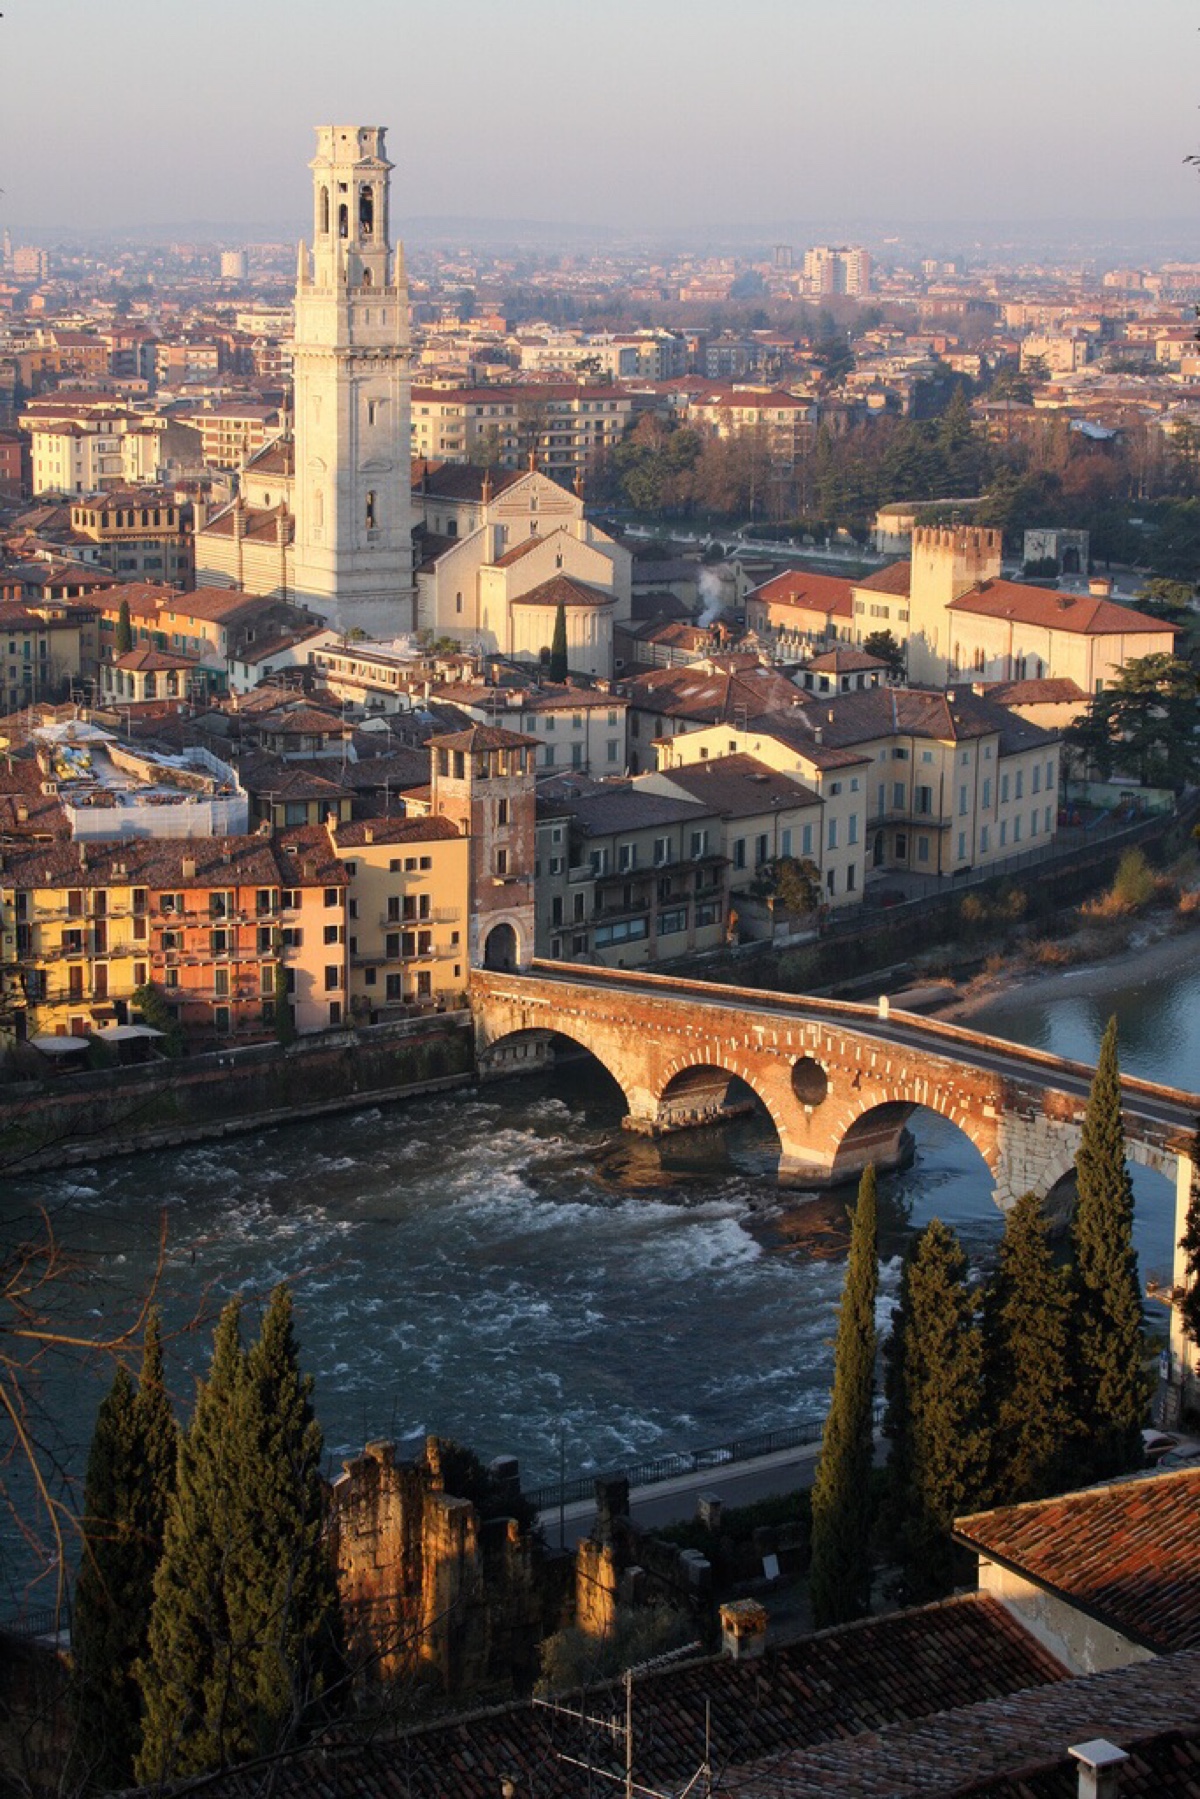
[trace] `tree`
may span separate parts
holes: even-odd
[[[904,648],[894,637],[889,628],[872,632],[864,639],[862,647],[866,653],[886,663],[889,680],[903,681],[906,673],[906,656]]]
[[[124,598],[120,602],[115,633],[115,653],[120,657],[133,649],[133,641],[130,610],[128,599]]]
[[[918,1236],[907,1258],[900,1306],[894,1314],[888,1386],[889,1406],[884,1428],[894,1448],[889,1468],[892,1539],[903,1566],[906,1595],[914,1599],[931,1598],[948,1591],[954,1580],[954,1556],[950,1533],[955,1516],[981,1503],[986,1496],[989,1452],[983,1407],[983,1343],[967,1284],[967,1260],[955,1234],[936,1218]]]
[[[878,1275],[876,1175],[872,1164],[863,1172],[852,1217],[851,1239],[836,1340],[833,1390],[812,1497],[812,1562],[809,1587],[814,1623],[818,1629],[864,1616],[870,1608],[871,1550],[871,1472],[873,1456],[873,1403],[876,1336],[875,1311]]]
[[[992,1432],[992,1489],[1005,1503],[1025,1501],[1059,1490],[1077,1420],[1071,1403],[1070,1326],[1071,1293],[1067,1275],[1055,1266],[1047,1238],[1047,1226],[1038,1196],[1027,1192],[1008,1213],[997,1271],[986,1293],[983,1317],[986,1409]]]
[[[290,1295],[282,1286],[273,1293],[259,1339],[247,1356],[240,1340],[240,1301],[231,1299],[219,1319],[209,1377],[199,1388],[195,1414],[180,1449],[178,1484],[167,1519],[163,1554],[155,1581],[148,1652],[137,1672],[145,1704],[145,1728],[135,1774],[145,1784],[183,1777],[285,1747],[303,1732],[328,1690],[338,1645],[336,1585],[325,1536],[325,1503],[319,1469],[323,1441],[311,1407],[311,1381],[299,1373]]]
[[[549,680],[560,684],[566,680],[569,669],[566,614],[564,604],[560,601],[557,607],[548,668]]]
[[[147,1026],[162,1033],[164,1052],[173,1059],[181,1055],[183,1047],[183,1031],[177,1016],[168,1003],[162,989],[153,983],[147,983],[134,990],[130,1000]]]
[[[815,911],[824,900],[819,869],[810,859],[783,856],[768,864],[759,872],[750,888],[755,897],[774,901],[777,906],[786,912],[802,915]]]
[[[1137,1468],[1141,1463],[1141,1431],[1146,1409],[1141,1289],[1133,1240],[1133,1193],[1125,1157],[1115,1016],[1106,1027],[1088,1101],[1076,1163],[1078,1191],[1072,1226],[1073,1270],[1073,1328],[1079,1413],[1095,1474],[1102,1476]]]
[[[295,1041],[296,1033],[288,981],[288,970],[281,957],[275,964],[274,981],[274,1022],[276,1039],[285,1049]]]
[[[74,1764],[82,1783],[104,1789],[131,1785],[134,1759],[141,1733],[141,1699],[133,1669],[146,1650],[155,1571],[161,1554],[166,1513],[174,1483],[178,1433],[164,1386],[160,1326],[157,1311],[147,1320],[141,1380],[136,1394],[123,1362],[99,1410],[85,1478],[82,1553],[72,1620]]]
[[[1112,685],[1092,700],[1093,731],[1107,740],[1109,761],[1113,766],[1133,774],[1145,785],[1164,786],[1179,791],[1200,778],[1200,740],[1195,729],[1200,688],[1195,670],[1185,661],[1163,651],[1127,661]]]

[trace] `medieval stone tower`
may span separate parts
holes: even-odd
[[[1002,539],[999,530],[956,526],[915,528],[912,541],[909,633],[907,642],[908,678],[916,684],[942,686],[953,679],[952,615],[947,612],[950,603],[1001,574]]]
[[[389,238],[389,163],[381,127],[323,126],[317,128],[317,153],[313,161],[313,249],[300,245],[295,304],[295,591],[297,600],[311,605],[339,628],[361,627],[372,634],[389,635],[412,628],[414,603],[410,469],[411,391],[408,303],[402,248],[392,255]]]

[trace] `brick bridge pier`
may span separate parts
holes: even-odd
[[[894,1167],[905,1155],[905,1125],[921,1105],[952,1120],[977,1148],[991,1171],[997,1204],[1006,1209],[1025,1190],[1045,1195],[1073,1170],[1092,1069],[949,1024],[871,1006],[536,960],[523,972],[472,971],[470,988],[478,1064],[484,1078],[516,1073],[552,1059],[554,1036],[565,1037],[596,1055],[625,1094],[627,1128],[656,1134],[728,1117],[733,1078],[745,1083],[769,1113],[779,1137],[781,1183],[822,1188],[855,1179],[868,1162]],[[1200,1095],[1132,1079],[1122,1080],[1128,1158],[1168,1175],[1176,1189],[1176,1243],[1181,1234],[1193,1170],[1188,1152],[1200,1105]]]

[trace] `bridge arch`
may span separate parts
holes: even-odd
[[[973,1113],[934,1086],[923,1083],[919,1096],[902,1090],[881,1094],[876,1092],[852,1110],[847,1123],[837,1132],[830,1177],[834,1184],[856,1180],[868,1162],[882,1168],[899,1166],[906,1158],[905,1132],[913,1114],[923,1109],[951,1122],[980,1155],[995,1181],[1000,1167],[1001,1155],[995,1121]]]
[[[654,1096],[655,1122],[667,1130],[684,1122],[698,1122],[697,1116],[687,1117],[689,1113],[718,1118],[737,1097],[729,1092],[735,1081],[748,1090],[769,1117],[782,1146],[787,1140],[787,1118],[779,1096],[770,1090],[759,1069],[717,1041],[668,1060],[662,1068]]]
[[[585,1031],[561,1028],[557,1020],[553,1028],[519,1026],[498,1033],[485,1044],[479,1046],[481,1062],[486,1072],[493,1075],[514,1074],[550,1065],[553,1059],[554,1038],[563,1039],[582,1050],[604,1069],[619,1090],[627,1109],[632,1109],[637,1084],[616,1058],[600,1053]]]

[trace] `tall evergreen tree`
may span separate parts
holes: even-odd
[[[320,1469],[324,1440],[312,1408],[312,1378],[300,1374],[291,1292],[282,1284],[272,1294],[259,1338],[248,1354],[245,1393],[247,1439],[254,1448],[242,1497],[247,1522],[237,1584],[229,1600],[235,1635],[254,1645],[254,1688],[249,1703],[260,1748],[271,1749],[302,1728],[326,1700],[340,1672],[338,1594],[327,1532],[328,1510]]]
[[[115,651],[118,656],[128,653],[133,647],[133,639],[129,601],[123,598],[120,602],[115,632]]]
[[[561,601],[557,606],[548,669],[548,674],[551,681],[561,683],[566,680],[569,670],[567,627],[565,607]]]
[[[231,1300],[219,1321],[209,1379],[200,1387],[194,1420],[180,1450],[178,1489],[168,1518],[164,1551],[156,1583],[148,1654],[140,1672],[146,1707],[146,1726],[136,1776],[146,1782],[177,1778],[278,1749],[298,1735],[313,1716],[338,1667],[337,1589],[325,1537],[325,1504],[319,1469],[323,1441],[311,1408],[311,1382],[299,1373],[290,1295],[281,1287],[272,1297],[259,1339],[247,1355],[241,1346],[239,1302]]]
[[[893,1443],[893,1521],[910,1598],[928,1598],[946,1591],[953,1584],[954,1556],[949,1533],[955,1516],[981,1503],[987,1493],[988,1441],[983,1419],[983,1344],[967,1282],[967,1260],[953,1231],[935,1218],[918,1237],[908,1258],[901,1308],[893,1319],[893,1332],[902,1333],[889,1367],[889,1434]]]
[[[1076,1164],[1078,1192],[1072,1230],[1074,1265],[1074,1336],[1080,1413],[1096,1475],[1103,1476],[1133,1469],[1142,1464],[1140,1431],[1146,1414],[1141,1288],[1133,1239],[1133,1192],[1126,1161],[1121,1105],[1116,1018],[1106,1028],[1089,1097]]]
[[[1071,1401],[1073,1385],[1070,1357],[1070,1283],[1065,1273],[1054,1265],[1040,1200],[1029,1192],[1018,1200],[1008,1215],[997,1271],[984,1300],[984,1329],[986,1410],[992,1433],[992,1491],[1001,1502],[1018,1502],[1043,1496],[1071,1482],[1071,1456],[1078,1424]]]
[[[871,1548],[871,1487],[876,1301],[878,1278],[876,1173],[872,1164],[863,1173],[852,1218],[851,1239],[836,1340],[833,1390],[812,1497],[812,1562],[809,1588],[814,1624],[820,1628],[864,1616],[870,1608]]]
[[[155,1571],[161,1555],[165,1515],[174,1480],[178,1433],[164,1385],[159,1318],[153,1312],[147,1323],[141,1380],[137,1393],[123,1364],[99,1410],[85,1481],[83,1554],[76,1588],[72,1633],[75,1710],[74,1766],[82,1783],[104,1789],[130,1784],[141,1730],[141,1699],[133,1668],[146,1649]]]
[[[240,1547],[237,1540],[241,1527],[240,1486],[248,1468],[242,1424],[246,1367],[240,1332],[240,1302],[234,1298],[224,1308],[217,1327],[208,1379],[199,1384],[194,1418],[180,1445],[177,1486],[166,1520],[163,1554],[156,1574],[147,1652],[137,1670],[144,1700],[144,1731],[134,1770],[139,1782],[152,1784],[199,1773],[253,1753],[256,1743],[245,1727],[237,1697],[247,1686],[247,1647],[232,1640],[225,1586]]]

